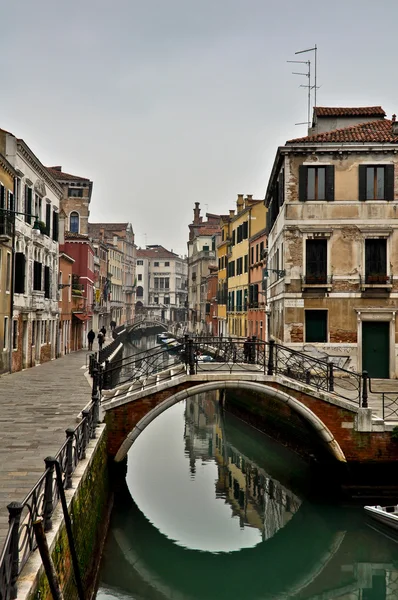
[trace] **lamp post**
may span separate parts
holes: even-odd
[[[15,216],[17,215],[26,216],[34,219],[33,229],[41,232],[41,229],[38,215],[17,211],[12,211],[4,208],[0,208],[0,225],[2,220],[5,226],[10,215],[13,217],[12,224],[11,258],[11,271],[10,294],[10,319],[8,340],[9,352],[9,372],[12,373],[12,355],[13,317],[14,295],[15,269]]]

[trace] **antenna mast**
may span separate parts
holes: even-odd
[[[311,48],[304,50],[295,52],[295,55],[310,52],[314,52],[315,65],[314,72],[314,108],[318,107],[317,106],[317,45],[315,44],[313,48]]]
[[[307,73],[296,72],[292,72],[292,74],[306,76],[308,79],[308,85],[300,85],[300,87],[306,87],[308,90],[308,94],[307,117],[307,122],[300,123],[296,123],[296,125],[303,124],[307,124],[309,127],[310,123],[311,101],[311,64],[309,60],[307,61],[291,60],[293,61],[286,61],[289,63],[294,63],[303,64],[307,65],[308,69]]]

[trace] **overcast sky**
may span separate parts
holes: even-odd
[[[23,138],[45,165],[61,165],[65,171],[91,178],[94,182],[91,210],[91,221],[131,221],[138,245],[159,243],[182,254],[185,250],[195,200],[201,203],[202,212],[225,213],[234,206],[238,192],[263,198],[277,146],[306,133],[306,127],[294,124],[306,120],[306,90],[298,88],[307,78],[290,74],[302,66],[286,64],[296,51],[318,45],[318,106],[382,105],[389,116],[398,110],[398,79],[396,75],[396,47],[398,3],[394,0],[336,0],[332,2],[287,0],[69,0],[62,3],[58,0],[1,0],[0,59],[1,69],[0,126]]]

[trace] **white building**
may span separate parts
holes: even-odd
[[[186,322],[187,284],[187,260],[159,245],[147,245],[145,249],[138,249],[136,255],[137,259],[136,266],[137,285],[136,292],[136,309],[137,315],[141,313],[154,317],[162,318],[172,322]]]
[[[12,370],[20,370],[57,357],[57,350],[59,311],[58,298],[58,215],[62,189],[24,141],[5,131],[0,129],[0,142],[5,156],[17,172],[12,206],[8,206],[9,210],[26,214],[16,215],[15,222],[14,261],[12,339],[13,356],[12,361]]]

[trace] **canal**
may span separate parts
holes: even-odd
[[[158,600],[295,599],[391,600],[398,598],[398,544],[370,527],[360,506],[335,506],[321,487],[309,465],[300,457],[220,408],[215,393],[191,398],[173,407],[158,417],[137,440],[129,452],[126,479],[117,494],[102,560],[97,600]],[[155,337],[145,344],[156,344]]]

